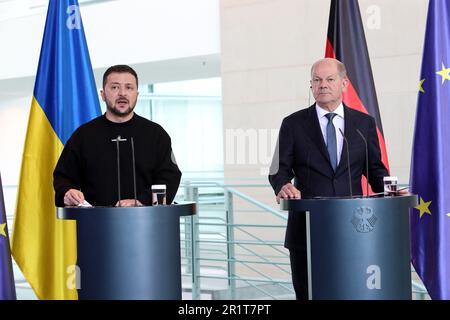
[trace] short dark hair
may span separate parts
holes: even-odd
[[[129,73],[133,75],[135,77],[136,81],[136,85],[138,86],[138,77],[136,72],[134,69],[127,65],[116,65],[109,67],[105,72],[103,76],[103,87],[104,89],[107,81],[107,79],[108,75],[112,73]]]

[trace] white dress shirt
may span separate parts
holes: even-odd
[[[343,137],[339,129],[341,129],[345,134],[344,125],[344,110],[342,102],[334,112],[336,115],[332,120],[335,127],[336,132],[337,154],[337,164],[339,165],[340,160],[342,152],[343,142]],[[328,118],[325,116],[330,112],[322,108],[316,103],[316,109],[317,115],[322,133],[326,146],[327,144],[326,129],[328,122]]]

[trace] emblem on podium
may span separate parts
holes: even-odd
[[[356,208],[353,212],[353,217],[351,221],[356,230],[357,231],[361,233],[366,233],[371,232],[374,228],[377,218],[374,213],[372,208],[363,206]]]

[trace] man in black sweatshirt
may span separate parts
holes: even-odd
[[[124,65],[119,65],[108,68],[103,77],[103,88],[101,95],[107,106],[107,110],[105,114],[79,127],[73,134],[66,144],[53,173],[56,206],[76,206],[86,201],[94,206],[118,206],[118,187],[117,148],[115,140],[120,139],[120,183],[121,197],[120,206],[151,205],[151,186],[155,184],[165,184],[167,188],[167,205],[172,202],[180,183],[181,173],[176,164],[173,156],[170,137],[161,126],[134,113],[138,94],[138,78],[136,73],[131,67]],[[136,182],[136,202],[134,195],[133,171],[132,138],[134,143]]]

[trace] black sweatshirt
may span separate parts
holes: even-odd
[[[121,199],[134,199],[133,182],[133,169],[131,140],[133,136],[135,155],[136,177],[136,187],[137,199],[145,205],[151,205],[151,184],[167,184],[167,203],[170,204],[175,196],[180,182],[181,172],[173,161],[170,137],[160,125],[134,114],[133,118],[124,123],[115,123],[108,120],[105,115],[99,117],[79,127],[67,142],[57,164],[53,174],[56,206],[64,207],[64,195],[70,189],[77,189],[84,193],[86,201],[95,206],[114,206],[118,200],[118,188],[117,151],[116,142],[111,141],[119,136],[127,141],[120,142],[120,165]]]

